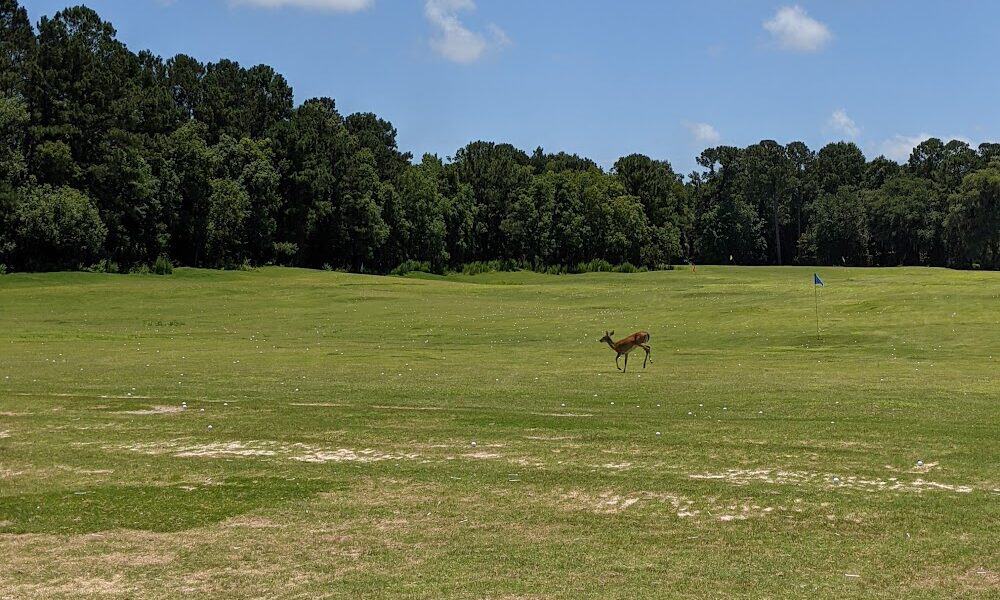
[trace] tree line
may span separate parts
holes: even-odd
[[[635,154],[619,158],[609,170],[575,154],[524,151],[508,144],[475,140],[446,159],[426,153],[418,161],[398,148],[393,124],[372,113],[341,114],[332,98],[309,99],[296,107],[288,81],[268,65],[246,68],[229,59],[207,64],[183,54],[164,59],[148,51],[133,52],[117,39],[115,29],[90,8],[72,6],[32,25],[17,0],[0,0],[0,270],[96,269],[125,272],[166,260],[178,265],[227,268],[275,264],[383,273],[408,263],[439,272],[477,261],[501,260],[534,268],[577,265],[591,261],[656,268],[687,261],[744,264],[926,265],[1000,269],[1000,144],[986,143],[973,148],[963,141],[925,140],[902,165],[881,156],[869,161],[854,143],[836,142],[814,151],[800,141],[784,145],[768,139],[743,148],[723,146],[705,149],[696,159],[701,169],[683,177],[666,161]]]

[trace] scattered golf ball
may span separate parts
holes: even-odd
[[[212,425],[208,425],[208,429],[211,430],[213,429],[213,426]]]
[[[660,436],[662,432],[658,431],[656,432],[655,433],[656,436]]]
[[[922,460],[918,460],[917,462],[917,466],[919,467],[924,465],[923,461]]]
[[[472,441],[471,444],[472,447],[476,447],[477,446],[477,442],[476,441]]]

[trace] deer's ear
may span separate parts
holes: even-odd
[[[609,333],[609,335],[614,335],[614,330],[611,330]]]

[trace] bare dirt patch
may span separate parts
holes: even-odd
[[[707,480],[715,480],[740,486],[758,482],[780,485],[809,485],[877,492],[882,491],[919,492],[926,490],[971,493],[975,487],[970,485],[939,483],[918,478],[908,481],[903,481],[896,477],[882,478],[872,478],[826,473],[799,471],[789,471],[777,469],[729,469],[724,471],[689,474],[690,479]]]
[[[366,463],[390,460],[416,459],[420,456],[416,454],[391,454],[372,449],[355,450],[343,448],[325,448],[299,443],[290,444],[266,440],[234,441],[193,444],[180,440],[144,443],[114,448],[153,455],[170,455],[181,458],[201,457],[210,458],[277,458],[312,463],[339,462],[359,462]]]
[[[413,406],[391,405],[373,405],[372,408],[383,410],[408,411],[408,410],[417,411],[436,411],[459,410],[463,409],[451,407],[452,408],[433,406]]]
[[[585,413],[571,413],[567,412],[563,413],[549,413],[533,412],[530,414],[538,416],[561,417],[574,417],[578,418],[593,417],[593,414]]]
[[[572,490],[559,495],[556,501],[558,505],[568,509],[584,510],[600,514],[614,514],[622,512],[641,502],[656,502],[667,503],[676,511],[688,513],[693,502],[679,495],[670,493],[642,491],[638,492],[619,493],[612,491],[606,491],[595,494],[579,490]]]
[[[297,461],[315,463],[338,462],[355,462],[368,463],[389,460],[416,459],[420,455],[412,454],[404,454],[396,455],[383,453],[372,449],[365,449],[357,451],[346,449],[338,449],[336,450],[318,450],[297,456],[292,456],[291,459]]]
[[[485,460],[496,459],[503,457],[500,454],[492,452],[480,451],[475,452],[465,453],[460,455],[465,458]]]
[[[161,405],[159,406],[154,406],[148,409],[144,409],[125,411],[120,411],[120,414],[139,415],[173,414],[183,412],[183,407],[179,406],[173,406]]]

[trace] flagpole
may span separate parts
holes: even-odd
[[[815,280],[815,275],[814,277],[814,294],[815,302],[816,324],[816,331],[818,336],[820,332],[819,324],[818,303],[818,286]]]

